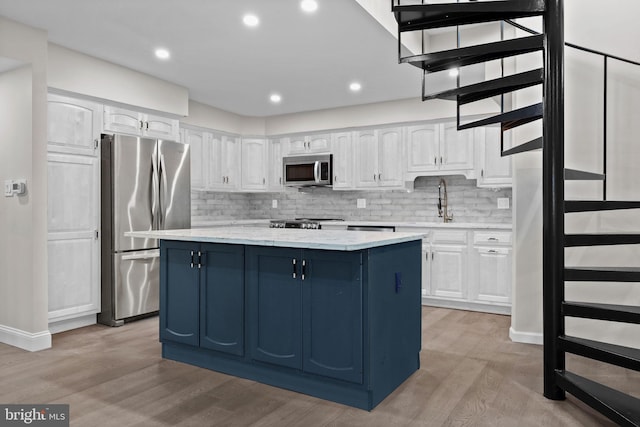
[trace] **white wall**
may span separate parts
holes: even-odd
[[[172,114],[181,117],[189,115],[189,109],[188,90],[181,86],[93,57],[50,43],[48,50],[48,85],[52,88],[133,106],[149,110]]]
[[[0,341],[31,350],[35,350],[50,347],[51,339],[48,329],[47,310],[47,180],[46,145],[46,105],[47,87],[46,74],[47,40],[46,33],[0,17],[0,56],[22,61],[26,66],[3,74],[0,83],[0,183],[9,178],[26,178],[28,194],[19,198],[0,197],[0,272]]]

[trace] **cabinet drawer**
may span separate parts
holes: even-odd
[[[467,244],[467,231],[454,230],[450,230],[444,231],[438,230],[432,232],[431,243],[450,243]]]
[[[512,243],[512,232],[486,232],[474,232],[474,238],[473,243],[476,245],[507,245]]]

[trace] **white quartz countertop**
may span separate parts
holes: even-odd
[[[446,223],[442,222],[410,222],[388,221],[371,221],[349,220],[343,221],[320,221],[320,225],[344,225],[345,227],[350,226],[393,226],[397,228],[430,228],[463,229],[491,229],[512,230],[512,224],[490,223],[475,223],[453,222]]]
[[[128,232],[124,234],[129,237],[152,238],[169,240],[250,245],[348,251],[352,251],[418,240],[424,237],[424,233],[358,231],[328,230],[278,229],[233,226],[229,227],[199,228],[170,230],[142,231]]]

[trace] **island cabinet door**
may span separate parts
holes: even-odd
[[[343,252],[312,250],[305,250],[303,256],[305,267],[305,275],[302,279],[303,299],[303,371],[361,384],[363,380],[363,324],[361,264],[361,252]]]
[[[240,356],[244,355],[244,247],[239,245],[211,244],[201,244],[200,318],[200,346],[206,348]]]
[[[246,283],[248,295],[249,342],[251,358],[254,360],[297,369],[302,369],[301,300],[301,250],[297,249],[247,246],[245,254],[247,258],[246,269]]]
[[[164,342],[168,341],[197,346],[199,345],[199,270],[194,262],[199,245],[190,243],[161,241],[160,304],[160,340]]]

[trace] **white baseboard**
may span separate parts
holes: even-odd
[[[513,342],[542,345],[543,343],[543,333],[519,332],[514,330],[513,327],[510,327],[509,332],[509,337]]]
[[[49,330],[51,334],[54,334],[74,329],[91,325],[95,325],[97,322],[97,317],[95,313],[83,316],[74,318],[56,321],[49,321]]]
[[[0,342],[33,352],[51,348],[51,335],[48,330],[36,333],[31,333],[0,324]]]

